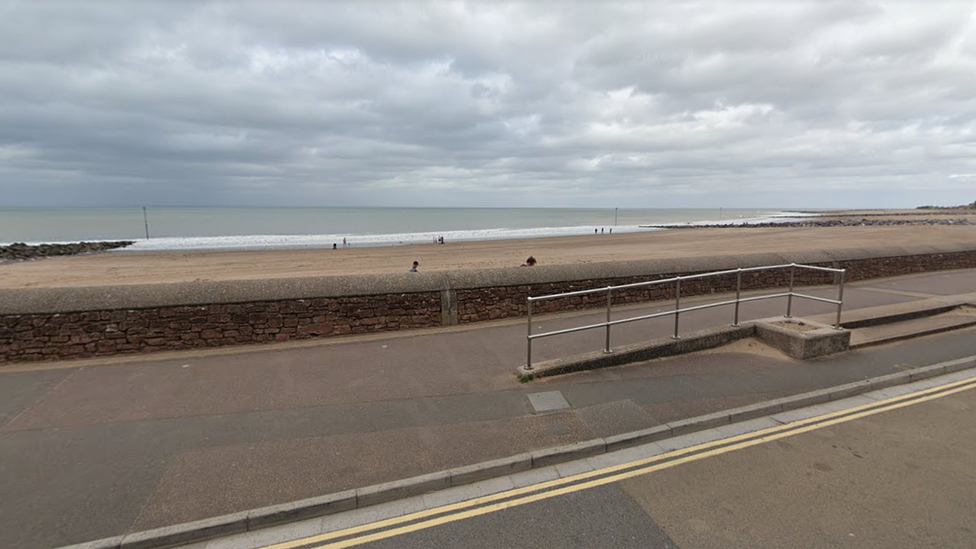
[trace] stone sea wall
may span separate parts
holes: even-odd
[[[37,361],[289,341],[466,324],[525,316],[527,297],[633,283],[731,269],[794,263],[847,269],[846,280],[851,281],[947,269],[976,268],[976,250],[940,245],[923,247],[710,257],[613,263],[430,273],[140,285],[67,289],[51,288],[0,290],[0,363]],[[536,303],[533,315],[606,306],[606,295],[601,293]],[[669,283],[615,291],[614,304],[628,304],[674,298],[675,284]],[[682,281],[681,296],[735,291],[735,273],[713,278]],[[787,287],[789,279],[788,269],[742,273],[743,290]],[[832,273],[797,270],[795,285],[828,284],[835,280]]]

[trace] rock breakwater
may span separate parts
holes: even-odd
[[[666,225],[641,225],[640,228],[683,229],[724,228],[775,228],[798,227],[846,227],[869,226],[936,225],[957,225],[961,226],[976,225],[976,219],[874,219],[862,218],[857,219],[808,220],[791,222],[769,222],[742,224],[710,224]]]
[[[98,242],[84,242],[64,244],[50,244],[30,245],[23,243],[15,243],[5,246],[0,246],[0,261],[18,261],[36,259],[47,257],[98,252],[130,246],[135,241],[100,241]]]

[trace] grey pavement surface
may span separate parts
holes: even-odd
[[[329,548],[335,543],[345,547],[539,547],[757,548],[806,547],[971,547],[976,521],[976,481],[970,464],[976,455],[976,370],[971,369],[797,410],[794,418],[765,417],[538,470],[528,471],[367,508],[193,544],[186,549],[256,549],[287,541],[290,547]]]
[[[0,520],[0,547],[41,549],[189,521],[389,481],[562,444],[641,429],[674,420],[976,354],[976,329],[967,329],[800,363],[750,340],[719,350],[519,384],[511,372],[524,358],[525,321],[334,341],[313,345],[289,345],[47,366],[9,367],[0,372]],[[974,271],[956,271],[850,284],[844,297],[852,309],[976,290]],[[538,348],[553,357],[601,348],[603,339],[586,336],[548,339]],[[614,334],[615,345],[668,333],[673,322],[632,324]],[[683,328],[690,330],[731,322],[731,308],[681,316]],[[537,413],[526,395],[558,390],[571,408]],[[741,311],[743,320],[783,314],[783,300],[756,302]],[[576,324],[597,313],[536,317],[540,331]],[[809,302],[793,304],[796,317],[829,312],[830,305]],[[833,295],[833,288],[809,290],[811,294]],[[668,306],[633,308],[625,314]]]

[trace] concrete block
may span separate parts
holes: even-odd
[[[358,507],[362,507],[408,497],[420,495],[437,490],[451,487],[451,474],[447,471],[439,472],[357,489]]]
[[[824,403],[830,401],[830,389],[824,389],[815,391],[778,399],[782,406],[783,411],[795,410],[801,408]]]
[[[972,368],[976,368],[976,357],[969,357],[967,358],[959,359],[942,363],[945,369],[946,373],[951,373]]]
[[[870,380],[861,380],[863,381],[854,382],[830,388],[829,391],[829,400],[838,400],[865,393],[875,389],[871,384]]]
[[[797,318],[773,318],[755,321],[756,338],[794,358],[801,359],[806,359],[818,357],[845,351],[850,348],[850,331],[845,329],[836,329],[828,325]],[[796,325],[804,330],[792,329],[787,325]]]
[[[749,420],[718,427],[714,429],[724,437],[730,438],[755,432],[779,426],[780,424],[774,420],[768,417],[761,417]]]
[[[729,424],[730,420],[728,412],[724,411],[715,413],[677,421],[668,423],[672,431],[672,436],[677,436],[698,431]]]
[[[606,437],[607,452],[611,452],[630,447],[637,446],[664,439],[672,436],[671,425],[660,425],[654,427],[637,431]]]
[[[533,468],[544,467],[605,453],[606,451],[606,443],[604,439],[595,439],[559,447],[536,451],[531,453],[532,458]]]
[[[609,354],[597,351],[535,363],[532,370],[525,369],[524,365],[515,369],[516,375],[522,380],[562,374],[572,372],[619,366],[663,357],[683,354],[718,347],[753,335],[755,328],[750,324],[736,327],[722,326],[681,334],[680,340],[669,337],[659,338],[646,342],[617,347]]]
[[[301,520],[354,509],[357,507],[357,494],[355,490],[341,492],[252,510],[248,512],[248,529],[253,530],[277,524]]]
[[[62,547],[58,549],[119,549],[124,536],[116,536],[116,537],[101,539]]]
[[[736,423],[767,416],[775,414],[783,411],[782,402],[779,400],[774,400],[728,410],[730,423]]]
[[[450,470],[451,486],[457,486],[528,470],[532,468],[532,455],[527,453],[457,468]]]
[[[938,364],[936,365],[915,369],[909,371],[910,377],[910,381],[916,381],[946,374],[944,365]]]
[[[140,532],[124,535],[120,545],[120,549],[154,549],[171,547],[247,531],[247,512],[232,514]]]
[[[870,384],[870,390],[878,390],[910,382],[910,372],[905,371],[878,377],[867,380]]]

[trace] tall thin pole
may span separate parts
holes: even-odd
[[[614,225],[617,226],[617,218],[618,208],[615,208],[615,221]]]
[[[526,370],[532,370],[532,301],[527,298],[527,339]]]
[[[674,328],[674,333],[672,336],[673,339],[679,339],[679,326],[680,308],[681,286],[681,276],[676,277],[675,295]]]
[[[611,331],[611,324],[610,326],[611,318],[612,294],[612,287],[607,287],[607,299],[606,322],[606,339],[604,353],[607,354],[611,353],[610,345]]]
[[[145,228],[146,239],[148,240],[151,237],[149,236],[148,219],[146,209],[146,207],[143,207],[144,218]]]

